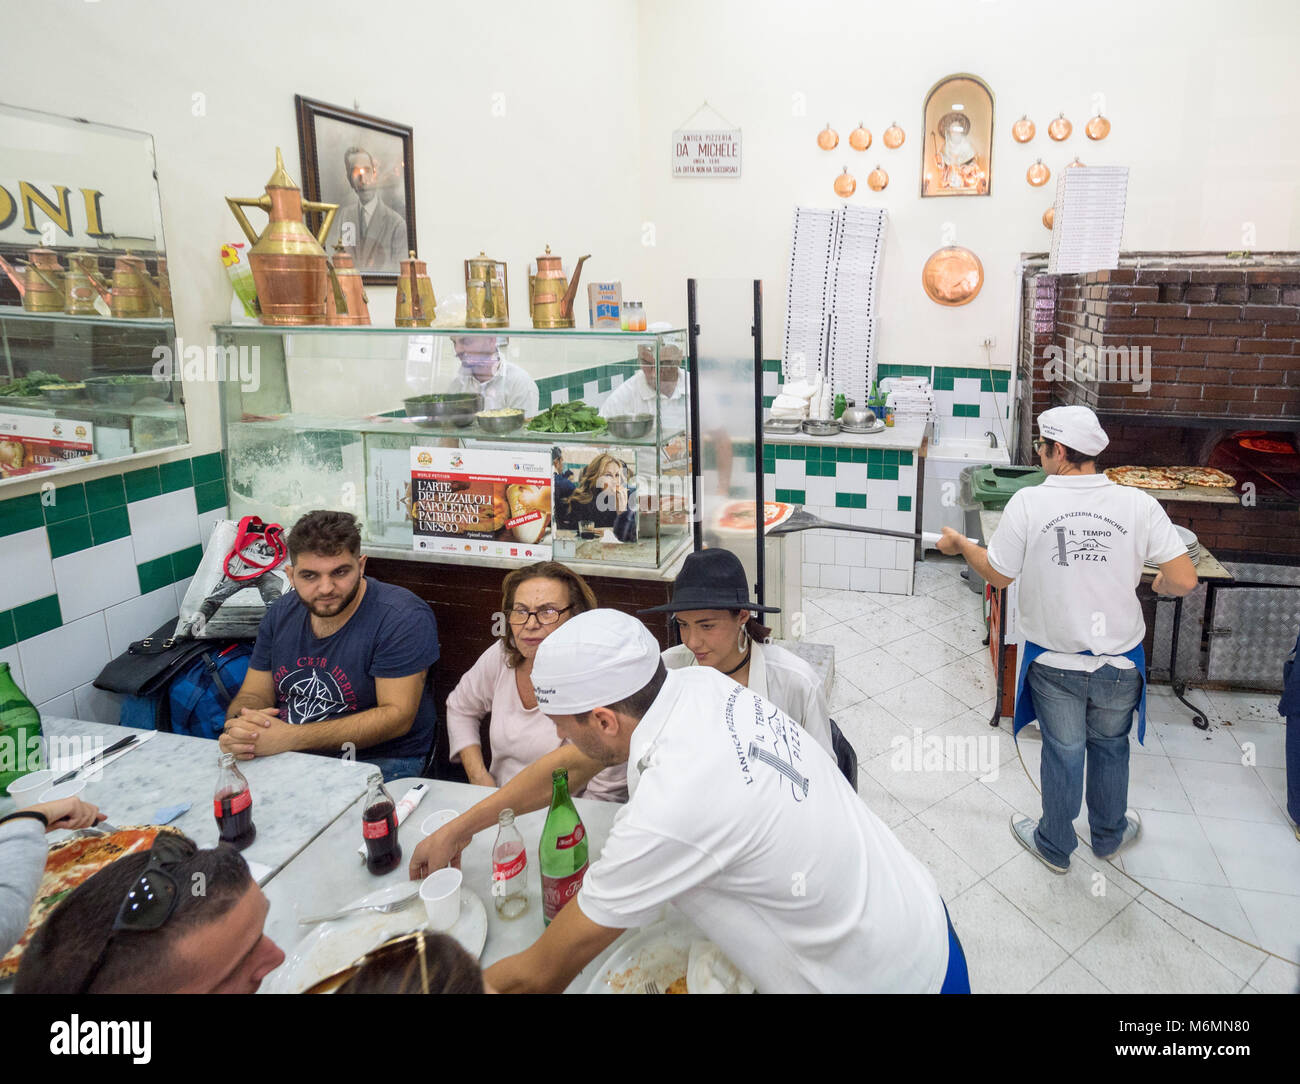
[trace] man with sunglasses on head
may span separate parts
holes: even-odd
[[[1081,405],[1046,409],[1038,418],[1039,438],[1033,445],[1047,476],[1041,485],[1018,490],[1008,503],[986,550],[949,527],[937,545],[943,554],[960,554],[985,580],[1000,589],[1019,581],[1019,621],[1025,635],[1013,732],[1037,718],[1042,733],[1041,784],[1043,811],[1041,822],[1019,812],[1011,814],[1011,832],[1016,841],[1056,874],[1066,874],[1077,842],[1073,824],[1086,788],[1092,852],[1108,860],[1139,837],[1140,816],[1127,808],[1130,730],[1137,711],[1140,743],[1145,732],[1145,621],[1135,593],[1145,565],[1159,567],[1151,589],[1158,594],[1184,596],[1196,587],[1196,570],[1166,513],[1153,497],[1138,489],[1116,485],[1096,470],[1096,458],[1110,442],[1093,411]]]
[[[23,953],[13,992],[71,994],[80,993],[255,993],[264,977],[284,961],[284,952],[262,931],[270,906],[239,852],[228,845],[201,851],[185,836],[165,831],[158,836],[149,852],[121,857],[77,887],[50,915]]]
[[[430,606],[406,589],[365,577],[359,527],[351,513],[320,510],[303,515],[288,535],[289,577],[294,589],[271,605],[261,623],[244,683],[229,707],[219,747],[243,760],[289,751],[315,752],[330,755],[350,754],[381,769],[385,781],[420,774],[432,744],[437,713],[427,669],[440,657],[436,621]]]

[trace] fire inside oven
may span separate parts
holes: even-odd
[[[1239,492],[1245,483],[1252,483],[1258,497],[1265,500],[1279,500],[1300,501],[1300,446],[1295,433],[1246,430],[1226,434],[1215,445],[1208,459],[1208,466],[1227,472],[1237,479]]]

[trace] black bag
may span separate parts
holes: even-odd
[[[128,696],[154,696],[163,691],[174,676],[183,669],[196,657],[212,647],[211,643],[192,639],[174,640],[172,636],[177,620],[172,618],[143,640],[131,643],[127,651],[109,662],[92,683],[97,688]]]

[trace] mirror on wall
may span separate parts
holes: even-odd
[[[0,104],[0,483],[166,449],[188,440],[178,370],[171,365],[175,337],[153,142],[149,134]]]

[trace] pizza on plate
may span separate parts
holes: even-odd
[[[49,847],[44,874],[29,916],[28,928],[14,947],[0,961],[0,979],[12,978],[16,973],[23,950],[50,913],[77,887],[97,872],[125,855],[149,850],[159,832],[175,832],[175,829],[156,826],[126,827],[107,835],[74,836]]]
[[[1185,485],[1202,486],[1217,488],[1233,488],[1236,484],[1236,479],[1227,473],[1214,468],[1189,466],[1160,468],[1166,473],[1182,481]]]
[[[1168,490],[1183,488],[1186,483],[1173,475],[1165,468],[1130,466],[1123,466],[1108,469],[1104,472],[1106,477],[1116,484],[1140,488]]]

